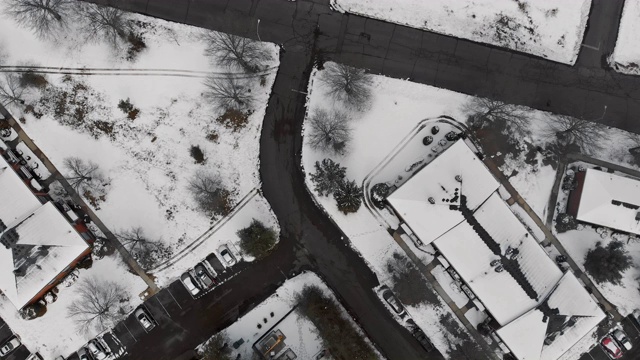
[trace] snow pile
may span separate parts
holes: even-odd
[[[461,0],[457,1],[439,0],[332,0],[332,5],[339,10],[461,38],[511,49],[528,53],[562,63],[574,64],[577,58],[590,10],[591,0],[560,1],[548,0],[493,0],[489,1],[475,0]]]

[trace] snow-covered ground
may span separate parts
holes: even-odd
[[[129,303],[121,304],[123,308],[131,311],[142,302],[141,296],[147,287],[145,283],[137,276],[130,273],[126,265],[116,256],[110,256],[94,262],[92,268],[85,270],[80,268],[78,281],[69,287],[62,285],[58,286],[59,290],[57,302],[47,305],[47,312],[41,317],[31,320],[22,319],[11,302],[5,296],[0,296],[0,316],[14,332],[20,336],[21,340],[31,352],[39,352],[44,359],[53,359],[59,356],[66,356],[75,351],[89,340],[98,334],[93,328],[88,331],[76,331],[77,327],[72,318],[67,315],[67,307],[79,296],[74,290],[80,281],[90,277],[106,281],[113,281],[123,286],[129,295]]]
[[[330,155],[312,148],[308,142],[310,126],[304,128],[305,141],[303,146],[302,163],[307,174],[315,172],[314,163],[328,157],[346,167],[346,178],[360,184],[382,163],[386,162],[388,154],[397,154],[389,168],[403,175],[420,159],[425,157],[425,153],[414,153],[415,148],[409,143],[400,151],[396,151],[398,144],[404,143],[409,135],[420,130],[415,127],[425,119],[448,115],[460,121],[467,119],[466,105],[473,97],[446,90],[382,76],[372,76],[372,92],[371,107],[362,112],[351,112],[352,139],[345,155]],[[348,236],[352,246],[359,251],[376,273],[383,284],[392,285],[393,279],[386,266],[394,253],[403,251],[382,225],[386,220],[393,229],[398,225],[382,210],[382,220],[362,205],[358,212],[346,215],[338,211],[333,196],[322,197],[314,189],[314,185],[309,176],[306,176],[307,186],[317,202]],[[486,153],[497,161],[504,160],[500,170],[509,176],[509,181],[540,218],[544,220],[556,173],[552,165],[543,163],[542,154],[535,152],[533,159],[527,159],[527,151],[505,154],[506,149],[498,149],[496,153]],[[445,355],[451,350],[450,343],[447,339],[452,334],[440,323],[440,317],[451,310],[443,303],[442,307],[424,305],[407,307],[409,313],[433,341],[436,347]],[[530,134],[526,139],[534,149],[538,146],[544,148],[549,140],[544,134],[547,124],[554,119],[554,115],[540,111],[525,108]],[[325,85],[319,80],[319,71],[313,74],[309,87],[308,114],[319,108],[329,109],[343,106],[327,97]],[[616,147],[608,146],[597,156],[627,166],[630,159],[626,154],[626,133],[616,129],[608,129],[612,144],[620,144]],[[511,208],[533,232],[539,241],[545,237],[516,202]],[[434,260],[429,254],[419,251],[408,238],[404,240],[425,265]],[[468,319],[476,322],[483,318],[482,314],[470,313]],[[464,301],[452,288],[450,295],[456,302]],[[436,269],[434,275],[441,278],[442,272]],[[422,136],[416,136],[420,145]],[[445,280],[444,288],[450,282]]]
[[[306,286],[316,286],[322,290],[324,294],[339,304],[335,296],[316,274],[308,271],[286,281],[272,295],[223,331],[233,343],[241,339],[245,341],[237,349],[233,349],[231,357],[251,358],[254,353],[253,344],[264,335],[272,327],[293,309],[296,304],[296,295]],[[317,328],[306,317],[297,314],[295,310],[277,327],[286,335],[285,343],[298,344],[300,339],[305,339],[304,346],[298,346],[294,347],[297,357],[303,359],[313,359],[316,353],[308,353],[314,351],[322,341],[317,332]],[[351,318],[344,308],[340,307],[343,314],[362,335],[365,340],[371,345],[371,343],[359,327]]]
[[[528,53],[562,63],[572,64],[576,61],[589,15],[591,0],[554,1],[550,0],[461,0],[457,1],[437,0],[332,0],[332,5],[339,10],[470,40],[494,45]]]
[[[609,59],[610,63],[615,70],[623,73],[640,75],[640,40],[637,35],[640,30],[640,26],[637,19],[640,18],[640,0],[625,0],[615,48]]]
[[[96,213],[115,234],[140,226],[148,238],[161,241],[176,253],[217,225],[220,218],[211,219],[198,209],[188,189],[190,179],[198,170],[219,175],[236,203],[260,187],[258,168],[259,141],[264,113],[278,64],[278,50],[274,44],[262,44],[272,59],[267,63],[262,85],[260,76],[251,77],[255,105],[245,128],[233,131],[215,120],[220,114],[203,95],[205,88],[203,82],[205,75],[237,72],[216,64],[204,54],[205,44],[201,36],[204,30],[133,14],[129,15],[147,45],[134,61],[128,61],[106,44],[98,41],[89,43],[76,42],[74,38],[82,36],[76,28],[67,37],[54,42],[41,40],[28,30],[18,26],[5,14],[0,14],[0,33],[12,35],[1,39],[7,56],[6,65],[26,64],[51,67],[86,68],[88,74],[97,68],[134,70],[131,75],[45,75],[48,82],[44,91],[31,90],[27,96],[27,105],[34,105],[34,112],[13,107],[14,117],[24,117],[23,128],[63,174],[67,172],[63,164],[65,158],[72,156],[97,163],[108,180],[105,199],[95,202]],[[86,99],[88,116],[77,126],[62,121],[50,104],[61,96]],[[247,206],[245,213],[277,228],[275,217],[259,193]],[[236,241],[235,232],[248,221],[232,221],[225,225],[225,238],[210,235],[206,245],[207,252],[223,243]],[[140,111],[134,121],[118,107],[119,101],[127,99]],[[191,146],[199,146],[205,157],[204,164],[196,164],[190,153]],[[164,274],[171,277],[193,265],[187,257],[185,262],[174,266],[175,272]],[[159,69],[154,76],[140,75],[140,70]]]
[[[99,41],[82,42],[83,34],[72,26],[68,35],[57,40],[41,40],[2,11],[0,15],[0,41],[7,66],[25,65],[47,67],[55,73],[60,68],[84,68],[83,74],[46,74],[46,84],[43,89],[31,88],[23,95],[29,108],[13,106],[9,108],[29,136],[63,174],[67,174],[63,159],[72,156],[96,163],[107,178],[104,199],[98,199],[93,205],[97,214],[110,230],[117,233],[139,226],[148,238],[161,241],[179,258],[157,274],[159,285],[164,285],[223,244],[230,244],[231,250],[238,249],[236,231],[246,226],[254,218],[279,231],[277,221],[267,202],[260,194],[259,165],[259,142],[264,114],[278,64],[278,48],[272,44],[262,44],[272,59],[265,64],[266,71],[250,78],[255,102],[246,127],[234,132],[216,120],[220,114],[204,96],[204,78],[209,74],[217,76],[238,71],[216,65],[204,53],[205,45],[201,36],[204,30],[134,14],[126,14],[147,45],[133,61],[128,61],[122,53]],[[39,352],[47,359],[71,353],[96,334],[74,332],[74,323],[67,317],[66,306],[77,296],[72,287],[60,289],[57,302],[49,306],[46,315],[31,321],[20,320],[14,307],[2,297],[0,314],[21,337],[30,350]],[[242,202],[230,218],[211,218],[200,212],[187,188],[191,177],[200,170],[217,174],[231,193],[234,204]],[[140,302],[139,295],[147,287],[138,277],[131,275],[116,255],[94,260],[93,269],[80,271],[80,280],[93,273],[125,285],[130,297],[131,309]],[[118,107],[119,101],[128,99],[140,111],[133,121]],[[191,146],[199,146],[205,157],[204,164],[196,164],[190,153]],[[71,115],[59,116],[58,101],[66,98]],[[74,124],[61,120],[79,115],[83,120]],[[189,246],[194,252],[180,252]],[[39,170],[46,171],[41,164]]]

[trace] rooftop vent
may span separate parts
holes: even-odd
[[[435,199],[433,197],[429,197],[428,200],[429,203],[431,204],[435,204]]]
[[[462,178],[461,175],[456,175],[455,178],[456,181],[461,182],[462,182]]]

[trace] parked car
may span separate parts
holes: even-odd
[[[640,310],[634,310],[631,316],[631,318],[637,322],[640,326]]]
[[[194,271],[197,278],[200,282],[205,288],[209,288],[213,286],[215,283],[215,281],[213,277],[201,262],[194,267]]]
[[[4,345],[0,348],[0,356],[6,356],[20,346],[21,346],[21,342],[17,336],[14,336],[7,341],[6,341]]]
[[[30,355],[25,359],[27,360],[44,360],[42,356],[37,352]]]
[[[631,350],[632,346],[625,332],[620,329],[615,329],[612,333],[613,338],[617,341],[620,346],[627,350]]]
[[[82,347],[77,352],[77,354],[80,360],[91,360],[89,356],[86,348]]]
[[[213,253],[206,257],[207,264],[208,263],[216,272],[220,273],[225,271],[225,268],[216,254]]]
[[[425,351],[429,352],[433,350],[435,348],[434,347],[430,341],[421,329],[417,327],[415,327],[412,331],[412,335],[416,338]]]
[[[106,358],[107,356],[107,352],[103,345],[97,340],[93,339],[88,342],[87,347],[87,348],[92,355],[94,359],[98,360],[102,360]]]
[[[201,290],[196,284],[191,275],[188,272],[181,275],[181,281],[190,294],[195,297],[196,296],[201,292]]]
[[[226,245],[225,245],[220,252],[222,259],[226,262],[228,266],[233,266],[237,261]]]
[[[139,307],[135,312],[134,314],[139,323],[140,323],[147,332],[151,330],[155,327],[155,323],[150,315],[143,307]]]
[[[606,336],[601,340],[600,345],[610,358],[614,359],[618,359],[622,357],[622,352],[611,336]]]
[[[399,315],[403,314],[405,312],[404,308],[400,302],[391,291],[387,289],[382,292],[382,296],[383,298],[392,309]]]

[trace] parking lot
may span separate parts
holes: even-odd
[[[198,295],[192,296],[179,279],[175,281],[152,297],[146,300],[141,306],[146,313],[150,315],[155,326],[162,328],[166,331],[179,334],[184,331],[177,322],[173,321],[173,317],[182,316],[193,303],[210,293],[214,296],[224,296],[224,291],[218,289],[218,286],[247,268],[248,263],[241,261],[230,267],[225,267],[214,254],[206,257],[210,262],[217,275],[218,285],[206,290],[201,291]],[[114,327],[111,331],[104,334],[102,338],[116,358],[125,357],[128,348],[132,347],[154,329],[146,330],[132,313]],[[75,352],[66,359],[75,360],[80,360]]]
[[[30,354],[29,350],[24,346],[22,345],[12,352],[7,356],[2,358],[9,360],[25,360]],[[4,345],[6,341],[7,341],[14,335],[12,331],[6,323],[0,318],[0,346]]]
[[[622,359],[640,359],[640,325],[629,316],[624,318],[621,324],[624,331],[627,335],[633,347],[628,351],[623,351]],[[598,344],[580,358],[580,360],[609,360],[611,359],[599,344]]]

